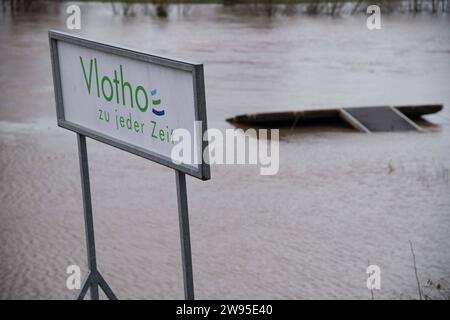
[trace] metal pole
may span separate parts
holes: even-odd
[[[185,174],[175,169],[176,176],[177,196],[178,201],[179,223],[180,230],[181,250],[182,263],[185,300],[194,300],[194,293],[193,274],[191,250],[189,224],[188,209],[187,196],[186,181]]]
[[[81,178],[85,225],[86,241],[88,266],[91,276],[97,274],[96,256],[94,235],[94,231],[92,211],[91,193],[90,190],[89,173],[88,160],[86,144],[86,136],[77,133],[79,159]],[[90,294],[92,300],[99,300],[98,282],[93,279],[95,281],[90,281]]]

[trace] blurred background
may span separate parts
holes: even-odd
[[[366,286],[368,263],[381,267],[381,289],[373,292],[374,299],[418,299],[417,271],[421,289],[432,299],[449,298],[450,281],[450,89],[450,1],[298,1],[294,0],[204,1],[1,1],[0,24],[0,299],[72,299],[76,292],[66,289],[66,267],[75,263],[87,272],[76,134],[57,127],[47,31],[54,29],[151,53],[204,63],[208,121],[209,128],[233,128],[224,119],[246,113],[361,106],[441,103],[445,108],[422,122],[428,132],[382,133],[367,135],[335,126],[281,130],[279,174],[261,177],[257,166],[229,165],[212,166],[212,180],[204,182],[188,178],[188,186],[195,287],[197,299],[372,299],[372,295]],[[183,299],[183,295],[174,171],[94,141],[88,140],[98,266],[119,299]],[[368,30],[366,8],[373,3],[381,7],[381,30]],[[81,8],[81,30],[68,30],[66,8],[73,3]],[[410,244],[414,247],[416,262],[415,270]]]

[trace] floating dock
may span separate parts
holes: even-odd
[[[362,132],[399,131],[423,131],[414,121],[424,115],[435,113],[443,110],[443,105],[439,104],[424,105],[360,107],[350,107],[331,109],[324,109],[295,111],[251,114],[239,115],[226,120],[232,124],[259,127],[272,128],[293,127],[307,125],[342,124],[348,125]]]

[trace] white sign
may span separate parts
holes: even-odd
[[[49,34],[51,48],[58,117],[58,125],[144,157],[205,180],[209,178],[209,167],[207,163],[193,164],[178,164],[171,161],[171,151],[174,146],[173,131],[177,129],[185,129],[194,137],[192,153],[202,154],[206,143],[201,139],[206,129],[206,120],[203,73],[203,65],[195,64],[155,56],[95,42],[66,34],[52,31]],[[202,127],[200,131],[195,121],[201,121]]]

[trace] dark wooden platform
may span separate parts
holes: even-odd
[[[305,125],[311,125],[342,124],[349,125],[360,131],[366,132],[389,131],[422,130],[413,120],[421,117],[421,116],[438,112],[443,109],[443,105],[437,104],[432,105],[379,106],[375,107],[351,107],[331,109],[308,110],[283,112],[263,113],[239,115],[235,117],[227,119],[228,122],[238,125],[272,128],[293,127]]]

